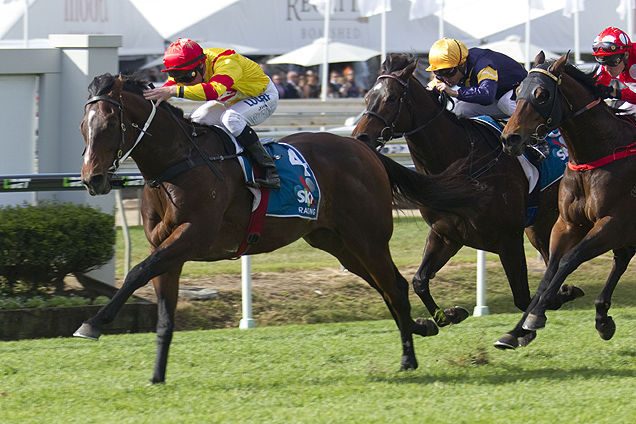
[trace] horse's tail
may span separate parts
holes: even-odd
[[[403,200],[432,209],[463,215],[480,208],[484,206],[484,200],[489,198],[489,189],[468,180],[466,172],[467,162],[463,159],[457,161],[440,174],[423,174],[407,168],[384,155],[376,151],[376,154],[386,169],[389,178],[394,200]]]

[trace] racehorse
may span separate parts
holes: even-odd
[[[526,258],[524,250],[524,231],[529,188],[528,181],[518,159],[502,154],[501,143],[497,137],[469,119],[461,119],[447,109],[448,98],[438,91],[426,89],[413,74],[418,62],[410,55],[392,54],[387,57],[375,85],[366,95],[366,111],[351,135],[377,149],[391,139],[404,136],[417,171],[426,174],[439,174],[459,158],[466,158],[472,163],[465,178],[492,189],[491,194],[485,194],[480,201],[488,206],[474,209],[469,222],[451,213],[441,214],[424,205],[419,208],[422,216],[431,227],[425,246],[422,263],[413,280],[413,287],[439,326],[459,322],[468,316],[466,309],[456,307],[442,311],[432,298],[429,287],[430,280],[464,245],[498,254],[508,279],[515,305],[521,310],[525,310],[531,299],[528,283]],[[547,261],[550,230],[557,217],[557,184],[552,184],[541,192],[538,212],[534,221],[525,231],[531,243]],[[580,295],[580,288],[565,287],[551,307],[558,308],[564,302]]]
[[[128,273],[122,286],[108,304],[76,331],[75,336],[98,339],[103,325],[111,321],[132,293],[152,280],[158,300],[157,351],[152,383],[164,382],[178,293],[179,277],[185,261],[214,261],[233,258],[246,238],[254,196],[246,186],[245,176],[235,150],[228,149],[223,137],[210,127],[200,126],[184,118],[181,110],[165,103],[159,107],[142,97],[148,83],[135,76],[118,78],[106,74],[95,78],[89,87],[89,98],[80,127],[86,143],[81,179],[91,195],[107,194],[112,188],[112,176],[123,159],[129,154],[150,186],[144,187],[141,210],[145,234],[151,246],[151,254]],[[381,294],[400,330],[403,350],[401,365],[403,369],[415,369],[418,365],[414,353],[412,335],[431,336],[439,331],[432,320],[411,319],[407,283],[394,264],[388,247],[393,228],[392,211],[394,190],[414,201],[430,204],[431,208],[460,212],[476,202],[479,194],[474,187],[467,187],[460,178],[462,174],[439,177],[422,176],[377,153],[359,141],[326,133],[299,133],[282,139],[304,156],[314,173],[321,192],[316,219],[265,216],[259,241],[249,247],[249,254],[270,252],[302,237],[312,246],[332,254],[350,271],[361,277]],[[410,189],[422,185],[428,186],[424,191]]]
[[[528,142],[544,136],[546,131],[558,127],[563,135],[569,154],[569,163],[560,185],[559,200],[559,216],[552,230],[548,266],[531,303],[514,329],[500,338],[494,345],[508,350],[517,347],[516,340],[529,332],[544,328],[546,321],[546,305],[552,301],[560,285],[580,264],[613,249],[613,267],[602,291],[595,301],[596,313],[595,326],[602,340],[610,340],[617,326],[608,314],[614,289],[636,251],[636,223],[634,219],[636,200],[634,185],[636,177],[636,125],[632,117],[619,117],[601,100],[605,95],[596,83],[593,73],[586,73],[567,63],[568,53],[553,63],[545,63],[545,55],[539,54],[535,60],[535,66],[519,88],[516,111],[505,126],[502,136],[506,152],[517,156]]]

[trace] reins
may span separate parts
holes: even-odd
[[[399,102],[398,108],[395,109],[396,113],[392,114],[392,122],[389,122],[389,118],[386,118],[378,113],[365,109],[363,114],[375,117],[383,121],[386,127],[380,133],[384,141],[379,144],[379,149],[383,148],[387,142],[393,139],[414,134],[425,128],[436,120],[446,109],[446,105],[450,99],[445,92],[440,92],[440,99],[441,107],[437,114],[427,121],[413,129],[400,133],[395,133],[395,122],[400,115],[403,107],[409,86],[410,80],[404,81],[395,75],[389,74],[382,74],[377,78],[376,83],[385,78],[390,78],[396,81],[402,85],[403,89]],[[473,158],[475,143],[473,138],[466,127],[464,125],[464,130],[470,142],[470,158],[469,179],[474,180],[485,173],[496,165],[503,151],[500,147],[497,156],[473,173]]]
[[[386,118],[378,113],[367,109],[366,108],[362,115],[369,115],[379,119],[386,125],[381,132],[382,140],[379,147],[380,149],[384,147],[386,143],[395,138],[411,135],[423,129],[438,118],[443,112],[445,109],[443,106],[440,110],[433,118],[412,130],[400,133],[395,132],[396,119],[400,116],[409,85],[409,81],[404,81],[395,75],[389,74],[382,74],[377,79],[378,83],[381,79],[390,78],[396,81],[402,85],[403,89],[395,115],[392,119],[392,123],[389,123],[389,118]]]
[[[108,96],[93,96],[86,102],[85,106],[101,101],[106,101],[118,107],[120,114],[120,130],[121,136],[119,148],[115,159],[112,166],[109,168],[109,172],[114,173],[117,171],[121,163],[127,159],[146,133],[148,128],[153,121],[156,111],[156,105],[151,100],[152,108],[151,112],[133,145],[124,155],[123,152],[123,148],[125,141],[125,137],[126,127],[124,121],[123,104]],[[137,124],[131,123],[134,128],[139,128]]]
[[[124,122],[124,108],[122,102],[116,100],[110,97],[101,95],[97,95],[90,98],[85,104],[85,106],[101,101],[105,101],[115,105],[119,109],[120,121],[120,135],[121,133],[119,148],[112,166],[107,171],[112,174],[116,173],[122,163],[130,156],[145,134],[152,135],[146,131],[154,119],[156,112],[156,106],[154,101],[150,101],[152,109],[142,129],[135,122],[130,125],[140,130],[140,133],[131,147],[124,155],[123,150],[125,139],[126,126]],[[193,159],[189,159],[173,166],[164,171],[154,178],[148,181],[147,184],[150,188],[154,188],[163,182],[191,168],[205,164],[209,167],[219,180],[223,182],[223,177],[214,166],[212,162],[195,142],[193,138],[183,126],[178,118],[166,103],[165,108],[199,154],[201,158]],[[226,159],[221,157],[220,160]]]
[[[551,80],[555,82],[555,86],[547,88],[537,84],[537,85],[556,95],[551,96],[552,106],[550,114],[547,118],[543,112],[545,108],[538,104],[534,96],[534,90],[527,89],[517,97],[523,99],[531,103],[538,113],[546,119],[546,123],[538,125],[531,137],[540,140],[545,139],[548,133],[564,123],[577,117],[601,103],[600,96],[564,119],[554,119],[553,117],[557,101],[557,93],[565,100],[572,110],[572,104],[562,92],[561,86],[562,76],[556,76],[548,70],[540,68],[533,68],[528,73],[537,73],[537,79],[541,82],[548,82]],[[612,154],[591,162],[582,164],[574,164],[568,160],[568,168],[579,172],[594,169],[603,166],[616,160],[636,155],[636,142],[627,146],[620,146],[615,148]],[[545,126],[547,130],[543,136],[538,136],[538,131],[541,126]]]

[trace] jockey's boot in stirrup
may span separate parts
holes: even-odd
[[[238,142],[258,165],[261,169],[262,177],[255,179],[251,186],[257,187],[265,187],[277,189],[281,188],[281,182],[274,161],[263,146],[254,130],[249,126],[246,125],[245,129],[236,138]]]

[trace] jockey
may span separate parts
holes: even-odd
[[[466,118],[484,115],[499,119],[507,119],[513,114],[516,107],[516,101],[513,97],[516,88],[527,75],[526,71],[520,63],[504,54],[487,49],[475,48],[468,49],[463,43],[454,39],[444,38],[434,43],[429,52],[429,60],[430,66],[425,70],[434,72],[436,78],[429,83],[430,90],[435,87],[440,91],[456,99],[453,111],[457,116]],[[548,142],[542,141],[535,145],[545,158],[549,152]]]
[[[593,50],[593,55],[600,66],[597,73],[597,82],[608,87],[608,96],[625,102],[619,108],[636,115],[636,56],[633,52],[634,48],[627,34],[618,28],[610,27],[602,31],[595,39],[592,46]]]
[[[189,39],[178,39],[168,47],[164,54],[163,62],[170,77],[163,86],[145,91],[143,96],[149,100],[156,100],[157,104],[172,97],[207,101],[192,113],[190,120],[207,125],[219,125],[234,136],[237,141],[261,168],[263,176],[254,182],[256,187],[280,188],[280,179],[273,160],[262,145],[252,126],[262,123],[276,110],[279,98],[278,92],[274,84],[258,64],[230,49],[214,48],[203,50],[199,44]]]

